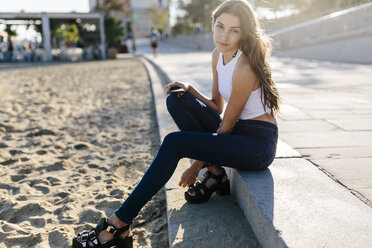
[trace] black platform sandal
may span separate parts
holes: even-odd
[[[132,236],[128,236],[124,238],[121,236],[125,231],[129,230],[129,225],[122,228],[116,228],[108,223],[108,218],[103,218],[97,225],[96,227],[87,232],[83,232],[82,234],[78,234],[73,240],[72,248],[87,248],[92,247],[97,248],[108,248],[114,246],[118,248],[133,248],[133,240]],[[113,239],[103,243],[100,242],[97,236],[103,229],[109,232],[114,235]],[[90,240],[93,244],[93,246],[90,246],[88,243]],[[80,242],[78,239],[79,236]]]
[[[185,198],[187,202],[192,203],[200,203],[209,200],[210,196],[215,192],[221,196],[225,195],[230,194],[230,184],[229,179],[226,179],[226,181],[222,182],[223,178],[227,175],[224,169],[223,170],[222,174],[221,174],[217,176],[208,171],[207,170],[202,181],[203,182],[198,182],[194,185],[189,187],[189,189],[185,194]],[[216,182],[216,183],[209,188],[204,184],[211,178],[217,181]],[[195,192],[194,196],[190,195],[189,192],[193,192],[191,191]]]

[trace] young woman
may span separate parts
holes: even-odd
[[[96,228],[75,237],[73,242],[75,247],[110,247],[116,243],[128,241],[129,226],[140,210],[165,184],[172,175],[180,159],[186,157],[196,160],[182,175],[179,185],[183,187],[190,186],[185,195],[186,200],[191,203],[198,203],[208,200],[213,192],[223,195],[230,192],[229,181],[225,171],[221,166],[231,167],[243,170],[261,170],[266,168],[271,164],[275,157],[278,132],[275,116],[279,109],[279,95],[274,83],[271,78],[271,70],[266,60],[267,48],[268,43],[264,39],[263,33],[256,18],[251,6],[244,0],[233,0],[224,2],[213,12],[212,19],[215,48],[212,55],[213,84],[212,93],[212,98],[207,98],[191,85],[186,83],[177,82],[167,85],[165,89],[169,95],[167,99],[167,107],[174,120],[181,131],[168,134],[165,138],[155,158],[139,184],[116,212],[107,219],[103,219]],[[195,183],[198,173],[202,167],[207,167],[207,171],[202,182]],[[171,93],[175,87],[181,88],[184,93]],[[222,120],[220,116],[224,107],[224,100],[227,104]]]

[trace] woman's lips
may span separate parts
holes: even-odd
[[[224,46],[228,46],[229,44],[218,42],[220,45]]]

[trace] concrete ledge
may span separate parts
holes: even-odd
[[[232,179],[232,190],[244,212],[260,242],[263,247],[369,247],[372,242],[372,212],[371,208],[355,197],[345,188],[331,179],[312,164],[303,158],[285,158],[275,160],[268,170],[257,172],[243,172],[229,169],[229,174]]]
[[[167,196],[167,209],[170,247],[194,247],[197,241],[199,246],[213,247],[258,247],[256,239],[246,238],[247,234],[241,231],[250,229],[249,225],[242,221],[242,213],[238,206],[233,203],[235,197],[246,218],[251,225],[258,240],[263,247],[361,247],[369,247],[372,242],[372,209],[354,196],[345,188],[331,179],[316,167],[301,156],[281,140],[278,145],[277,158],[268,170],[256,172],[245,172],[232,169],[228,169],[233,195],[230,199],[214,197],[209,201],[200,205],[191,205],[184,202],[183,195],[184,190],[178,187],[178,181],[182,172],[189,166],[190,162],[186,160],[181,161],[175,173],[165,187]],[[165,103],[165,93],[155,70],[148,61],[142,58],[151,78],[160,132],[162,139],[169,132],[177,129],[166,110]],[[231,232],[226,232],[225,228],[238,228]]]

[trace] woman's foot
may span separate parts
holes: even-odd
[[[127,227],[128,225],[120,220],[115,214],[112,214],[107,220],[107,227],[102,229],[97,233],[96,233],[99,243],[103,244],[108,242],[114,239],[114,231],[109,227],[111,226],[115,228],[115,229],[119,231],[123,228],[127,229],[121,235],[122,238],[128,237],[130,233],[129,227]],[[82,238],[84,233],[82,234],[78,234],[75,239],[78,243],[82,243],[83,242]],[[88,240],[87,245],[87,247],[94,247],[95,244],[92,240]],[[110,233],[109,230],[111,230],[112,231]],[[99,225],[101,224],[102,225],[100,222]],[[91,232],[90,230],[89,233]]]
[[[225,174],[224,175],[221,180],[222,183],[227,181],[228,179],[227,174],[226,174],[224,169],[220,167],[214,166],[209,166],[211,167],[207,167],[207,170],[215,176],[217,177],[223,174]],[[215,179],[211,177],[210,177],[206,180],[205,185],[207,188],[211,188],[219,182]],[[195,196],[196,194],[195,190],[191,189],[193,188],[191,186],[187,192],[190,196]],[[205,193],[203,189],[200,189],[201,193],[203,194]],[[205,173],[204,176],[206,175]]]
[[[230,193],[230,187],[226,172],[223,168],[214,166],[210,166],[212,167],[208,167],[208,171],[204,174],[204,178],[201,182],[197,182],[193,187],[192,185],[186,193],[185,191],[185,198],[188,202],[193,203],[198,203],[206,201],[209,199],[213,192],[215,192],[220,195],[225,195]]]
[[[127,224],[123,222],[114,214],[108,218],[108,223],[117,228],[121,228],[127,226]],[[105,230],[103,230],[98,234],[98,238],[101,243],[104,243],[113,239],[114,235],[111,233]],[[128,230],[127,230],[120,236],[125,237],[129,236],[130,231]],[[92,242],[91,244],[88,245],[92,245]]]

